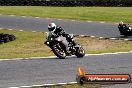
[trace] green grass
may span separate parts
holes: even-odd
[[[4,59],[19,58],[37,57],[42,57],[46,56],[55,55],[49,50],[51,50],[50,48],[43,44],[44,40],[46,36],[46,34],[44,34],[41,32],[22,31],[12,30],[0,30],[0,33],[4,33],[13,34],[15,35],[17,39],[14,41],[2,44],[0,44],[0,59]],[[85,49],[86,53],[101,53],[112,52],[127,51],[131,51],[132,49],[132,43],[131,41],[115,40],[101,40],[94,38],[88,38],[76,37],[75,40],[78,43],[82,45]]]
[[[43,38],[46,37],[44,36],[46,35],[41,32],[34,33],[29,31],[22,31],[22,32],[14,30],[11,31],[7,30],[0,30],[0,33],[4,33],[13,34],[16,36],[16,40],[14,41],[2,44],[0,44],[0,59],[4,59],[7,58],[5,59],[15,58],[19,58],[34,57],[39,56],[37,57],[42,56],[40,57],[46,56],[53,55],[49,48],[43,44],[44,40]]]
[[[100,21],[114,22],[118,22],[122,20],[122,21],[130,23],[132,23],[132,7],[50,7],[34,6],[1,6],[0,9],[0,14],[13,14],[17,15],[34,16],[44,17],[57,18],[70,19],[83,20]]]
[[[82,85],[76,84],[70,84],[66,85],[60,85],[56,86],[44,87],[31,87],[34,88],[101,88],[100,85],[94,84],[95,85],[91,84],[86,84]]]

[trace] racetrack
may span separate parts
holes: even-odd
[[[85,35],[101,37],[120,37],[117,26],[119,25],[112,23],[107,23],[91,22],[87,22],[77,21],[71,20],[73,21],[66,20],[50,19],[41,18],[27,17],[23,16],[23,17],[18,16],[14,16],[0,15],[0,27],[2,28],[17,29],[21,29],[37,31],[49,31],[47,30],[47,26],[50,22],[54,22],[58,25],[63,27],[62,28],[66,30],[67,33],[81,34]]]
[[[14,60],[4,61],[0,61],[0,88],[14,87],[23,86],[38,85],[48,83],[56,83],[71,82],[76,81],[75,78],[76,78],[77,68],[79,66],[83,67],[86,71],[88,73],[99,73],[97,74],[106,73],[113,74],[120,73],[118,74],[125,73],[129,74],[128,73],[132,75],[132,63],[131,65],[132,60],[132,58],[131,60],[132,55],[131,53],[128,53],[124,54],[118,54],[98,55],[90,56],[90,55],[83,58],[81,58],[71,57],[66,59],[48,58],[49,59],[43,58],[39,59],[21,60]],[[130,84],[126,84],[122,85],[112,85],[109,87],[114,88],[118,88],[114,86],[119,86],[119,88],[125,88],[123,87],[128,88],[132,87],[132,85]]]
[[[124,54],[115,54],[103,55],[87,56],[83,58],[70,57],[70,58],[61,60],[56,58],[41,59],[21,60],[4,61],[0,61],[0,88],[4,88],[18,86],[25,86],[36,85],[40,84],[51,83],[66,82],[75,81],[76,72],[77,66],[82,66],[85,70],[86,68],[87,73],[115,73],[113,74],[120,73],[128,73],[132,75],[132,58],[131,60],[132,54],[130,53],[126,53]],[[20,29],[40,31],[47,31],[47,24],[52,21],[59,25],[61,25],[68,33],[81,34],[96,36],[101,37],[120,37],[117,27],[117,25],[112,23],[107,23],[87,22],[62,20],[35,18],[31,17],[27,17],[11,16],[0,15],[0,26],[1,28]],[[130,84],[124,84],[122,85],[114,85],[108,86],[106,87],[117,88],[128,88],[132,87],[132,85]]]

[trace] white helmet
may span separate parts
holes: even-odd
[[[119,24],[123,25],[124,24],[122,20]]]
[[[54,23],[49,23],[48,25],[48,29],[49,31],[53,31],[53,33],[56,29],[56,24]]]

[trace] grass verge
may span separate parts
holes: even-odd
[[[44,34],[41,32],[22,31],[12,30],[0,30],[0,33],[6,33],[15,35],[17,39],[14,41],[2,44],[0,44],[0,59],[5,59],[16,58],[20,58],[37,57],[42,57],[47,56],[54,55],[50,50],[50,48],[43,44],[44,40],[45,40],[46,34]],[[103,53],[112,52],[127,51],[131,51],[132,49],[132,43],[131,41],[115,40],[100,40],[96,38],[91,38],[83,37],[85,38],[80,37],[76,37],[75,40],[78,43],[82,45],[83,45],[84,49],[85,49],[86,53],[91,53],[89,54],[96,53]]]
[[[109,53],[120,52],[124,52],[131,51],[132,49],[132,42],[131,41],[119,40],[108,40],[110,39],[106,40],[102,40],[95,38],[90,38],[86,37],[82,38],[83,37],[79,38],[76,38],[76,41],[82,45],[83,45],[83,46],[86,51],[86,53],[94,54],[101,53]]]
[[[48,56],[53,55],[51,51],[50,53],[50,49],[43,44],[44,40],[43,39],[45,36],[46,35],[41,32],[36,32],[26,31],[8,30],[0,30],[1,33],[5,33],[12,34],[16,36],[16,40],[11,42],[5,43],[0,45],[0,59],[4,58],[2,59],[8,58],[6,59],[11,58],[19,58],[34,57],[38,56],[39,58],[39,56],[43,57],[44,56]]]
[[[0,6],[0,14],[12,14],[17,15],[34,16],[45,17],[54,18],[71,19],[82,20],[99,21],[116,22],[118,22],[122,20],[123,21],[130,23],[132,23],[132,7],[52,7],[36,6]]]

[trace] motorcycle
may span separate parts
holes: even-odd
[[[61,59],[65,59],[67,55],[68,56],[75,55],[79,58],[84,56],[85,54],[85,52],[82,46],[78,44],[74,45],[72,43],[68,44],[70,43],[66,40],[66,38],[62,36],[56,37],[55,37],[54,33],[50,32],[48,32],[47,35],[46,41],[43,43],[45,44],[49,47],[50,47],[53,52],[57,57]],[[71,35],[72,38],[75,38],[73,37],[75,36]]]
[[[120,33],[120,35],[129,36],[131,36],[132,34],[132,29],[129,25],[123,24],[122,26],[118,26]]]
[[[5,34],[1,33],[0,36],[0,43],[6,43],[10,41],[14,41],[16,38],[14,35],[10,34]]]

